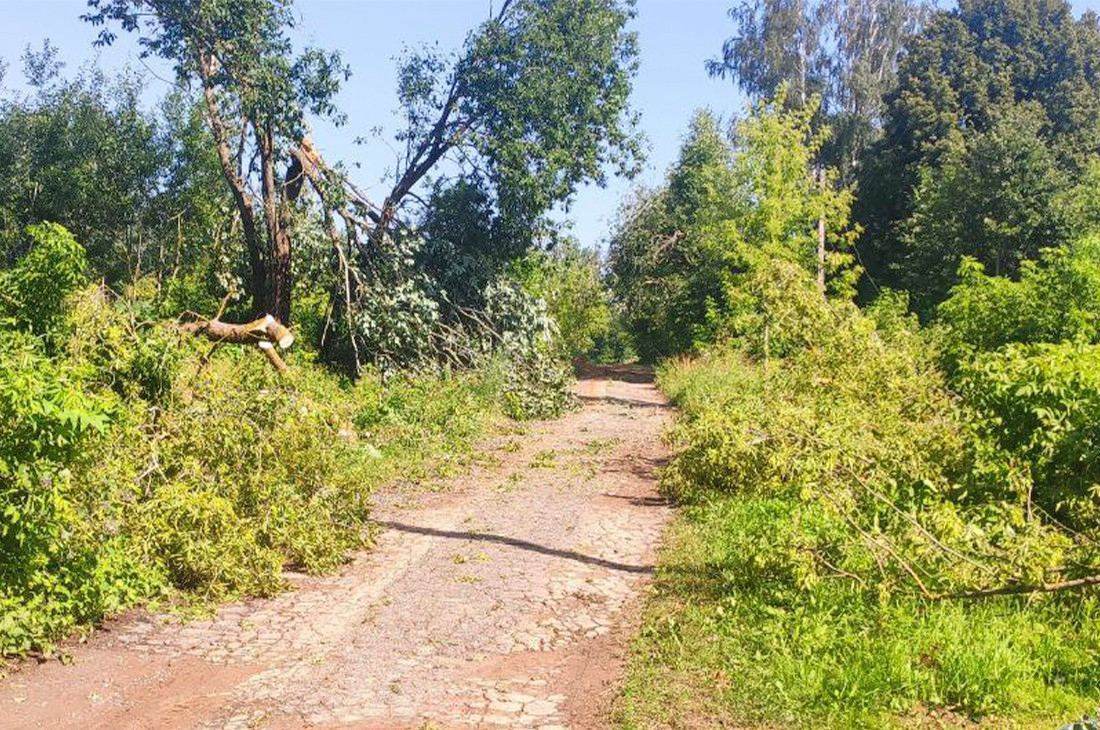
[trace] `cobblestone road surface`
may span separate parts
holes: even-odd
[[[336,577],[295,579],[296,589],[273,599],[226,606],[211,619],[186,623],[142,613],[111,623],[86,644],[72,648],[73,664],[50,663],[26,667],[0,683],[0,727],[213,728],[344,726],[370,728],[493,727],[604,727],[643,588],[653,567],[654,549],[671,510],[657,495],[655,473],[664,456],[660,435],[670,414],[665,401],[641,373],[621,370],[581,380],[577,388],[584,408],[559,420],[533,424],[523,432],[501,435],[485,443],[480,466],[431,490],[385,490],[374,513],[382,528],[376,549],[359,556]]]

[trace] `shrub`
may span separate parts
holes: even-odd
[[[499,355],[498,366],[503,366],[503,396],[506,414],[517,419],[555,417],[574,404],[568,388],[573,376],[556,345],[559,333],[556,321],[550,316],[546,302],[529,294],[516,284],[506,279],[494,283],[487,291],[486,315],[494,331],[500,333],[497,349]]]
[[[964,399],[952,391],[932,349],[898,296],[889,295],[865,313],[846,302],[824,300],[801,269],[765,259],[742,276],[729,341],[695,359],[666,362],[658,379],[684,413],[669,435],[676,452],[661,485],[687,505],[682,544],[674,543],[645,645],[644,696],[661,698],[668,674],[689,685],[683,695],[703,692],[700,677],[722,676],[716,692],[729,703],[715,712],[738,721],[877,726],[888,715],[941,706],[972,716],[1051,717],[1082,711],[1100,688],[1100,667],[1094,653],[1070,651],[1096,628],[1096,602],[1071,596],[987,597],[974,604],[956,598],[991,588],[1022,591],[1095,572],[1098,557],[1090,524],[1072,523],[1083,535],[1046,516],[1041,509],[1088,490],[1095,481],[1091,469],[1070,477],[1071,464],[1083,465],[1094,452],[1092,346],[1020,345],[978,357],[960,371]]]
[[[957,379],[961,393],[974,411],[975,422],[1008,453],[1026,462],[1034,488],[1031,495],[1038,506],[1078,529],[1094,530],[1100,526],[1100,351],[1100,346],[1069,343],[1013,344],[996,351],[979,354],[963,365]]]
[[[53,639],[113,611],[162,594],[206,601],[270,593],[280,588],[285,565],[316,573],[333,569],[368,538],[369,494],[382,481],[424,473],[430,460],[463,450],[495,414],[503,380],[488,369],[454,375],[426,373],[383,376],[371,370],[353,384],[316,365],[310,352],[291,352],[291,371],[280,377],[252,348],[210,346],[144,320],[154,304],[136,289],[124,298],[95,286],[71,293],[56,320],[49,356],[40,337],[0,325],[0,653],[17,653],[46,648]]]
[[[248,521],[241,519],[230,500],[190,484],[177,482],[159,486],[152,498],[141,504],[136,519],[139,538],[149,560],[162,569],[170,582],[178,588],[196,593],[204,598],[215,599],[239,595],[268,595],[281,587],[281,570],[283,559],[277,551],[259,544]]]
[[[91,286],[71,297],[64,319],[65,329],[69,334],[64,343],[66,358],[82,371],[85,382],[95,387],[108,388],[124,398],[159,404],[168,397],[182,360],[188,350],[179,333],[164,325],[140,320],[138,310],[142,301],[117,296],[101,286]]]
[[[113,407],[111,401],[85,393],[72,373],[46,358],[34,337],[0,327],[0,654],[18,653],[42,646],[77,623],[92,620],[127,603],[145,590],[140,570],[127,559],[119,541],[96,533],[84,520],[72,472],[67,468],[84,449],[91,448],[107,429]]]
[[[86,256],[84,250],[64,227],[50,222],[29,226],[25,231],[28,241],[28,250],[11,269],[0,271],[0,315],[5,313],[13,319],[16,326],[39,335],[52,334],[59,325],[66,311],[67,298],[85,282]]]
[[[1019,280],[985,274],[982,264],[967,258],[959,268],[959,282],[937,310],[938,334],[943,343],[946,367],[950,370],[976,353],[993,350],[1010,343],[1058,342],[1065,340],[1096,342],[1100,336],[1100,236],[1080,240],[1070,248],[1045,249],[1039,261],[1022,261]]]

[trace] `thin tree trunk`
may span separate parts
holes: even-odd
[[[822,296],[826,295],[826,223],[823,211],[819,216],[817,224],[817,286]],[[819,167],[817,171],[818,182],[822,193],[824,193],[825,181],[824,171]]]
[[[266,281],[263,252],[253,206],[253,199],[239,171],[229,143],[228,130],[219,110],[218,101],[210,80],[214,72],[214,60],[200,52],[197,57],[198,69],[202,83],[207,121],[213,137],[222,174],[230,190],[241,221],[242,231],[249,258],[251,286],[254,310],[260,314],[266,289]]]

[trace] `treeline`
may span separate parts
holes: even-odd
[[[685,413],[670,437],[678,449],[663,486],[685,503],[686,519],[676,528],[635,661],[623,713],[639,727],[700,715],[741,723],[882,727],[886,724],[1058,723],[1093,712],[1100,687],[1098,629],[1100,437],[1100,232],[1095,184],[1100,125],[1100,71],[1094,62],[1100,27],[1093,13],[1076,19],[1067,3],[983,0],[935,11],[907,3],[743,3],[733,13],[741,31],[715,66],[761,99],[729,133],[707,112],[698,113],[665,184],[625,206],[612,243],[612,281],[641,354],[664,362],[660,381]],[[879,98],[855,137],[839,135],[854,122],[841,89],[860,80],[844,50],[890,20],[899,31]],[[804,33],[816,17],[832,35],[818,47]],[[743,42],[754,34],[789,33],[760,46]]]
[[[368,539],[369,494],[388,479],[419,476],[456,458],[493,417],[549,417],[569,407],[570,360],[609,343],[610,305],[595,258],[549,224],[548,215],[584,182],[636,169],[638,140],[627,101],[637,57],[629,4],[611,0],[507,0],[452,53],[414,49],[397,68],[401,158],[385,198],[369,200],[340,163],[323,159],[309,131],[312,119],[343,121],[336,94],[350,71],[337,54],[291,43],[297,14],[284,0],[93,0],[84,19],[100,29],[100,44],[133,32],[144,54],[161,58],[175,73],[174,91],[152,105],[139,75],[85,69],[69,74],[48,42],[23,54],[26,91],[0,94],[0,655],[49,650],[56,638],[127,606],[150,601],[162,606],[267,594],[281,587],[283,568],[329,571]]]

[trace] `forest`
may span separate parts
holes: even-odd
[[[392,482],[467,470],[482,438],[502,423],[546,422],[580,407],[573,391],[577,364],[634,362],[655,368],[658,386],[677,408],[659,488],[676,507],[632,644],[612,722],[635,727],[1100,727],[1100,17],[1062,0],[735,0],[728,4],[728,40],[698,69],[749,100],[734,119],[686,109],[680,152],[659,185],[637,185],[616,214],[605,256],[580,244],[557,220],[583,186],[638,175],[647,149],[631,96],[641,57],[633,0],[501,0],[458,48],[412,48],[396,61],[396,162],[381,198],[366,193],[354,167],[322,155],[314,127],[346,122],[336,96],[353,71],[339,54],[299,43],[291,0],[89,0],[83,17],[106,47],[126,37],[174,71],[175,87],[152,103],[140,73],[65,69],[49,40],[0,66],[0,657],[64,657],[58,645],[135,606],[187,616],[287,590],[286,572],[329,575],[376,541],[371,495]],[[3,82],[21,70],[26,83],[16,92]]]

